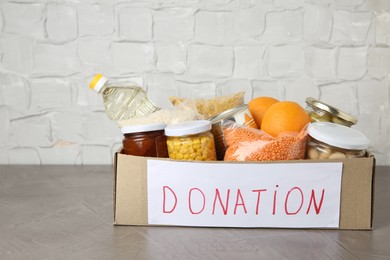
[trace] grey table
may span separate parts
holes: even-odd
[[[370,231],[276,229],[191,228],[185,227],[155,227],[113,226],[113,166],[0,166],[0,259],[377,259],[390,259],[390,167],[377,167],[376,177],[374,217],[374,230]]]

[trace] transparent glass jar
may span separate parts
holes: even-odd
[[[130,155],[150,157],[155,157],[168,158],[168,153],[166,141],[166,137],[164,133],[165,124],[150,124],[148,125],[142,125],[122,127],[121,130],[124,135],[123,142],[122,140],[123,146],[121,153]]]
[[[345,126],[329,122],[317,122],[309,124],[307,131],[308,131],[309,137],[307,144],[306,155],[306,159],[340,159],[364,157],[369,143],[368,139],[360,132],[355,129]]]
[[[354,117],[338,109],[323,102],[310,97],[305,99],[307,105],[306,109],[308,112],[312,122],[331,122],[350,127],[356,124],[358,120]]]
[[[246,105],[241,105],[243,106],[236,107],[225,111],[209,119],[212,125],[211,133],[213,133],[215,142],[217,157],[218,160],[223,160],[225,155],[226,150],[227,148],[224,136],[223,125],[226,121],[232,121],[237,123],[241,125],[247,126],[253,128],[257,128],[256,124]]]
[[[165,134],[167,137],[167,145],[169,157],[170,159],[179,160],[216,161],[216,152],[213,134],[211,132],[211,123],[207,120],[196,120],[167,126],[165,129]]]

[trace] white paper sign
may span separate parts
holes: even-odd
[[[339,224],[342,163],[337,162],[327,163],[294,163],[272,164],[202,163],[178,162],[155,160],[150,159],[147,163],[148,187],[148,224],[167,225],[237,227],[275,227],[308,228],[337,228]]]

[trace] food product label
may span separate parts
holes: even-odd
[[[158,225],[201,226],[230,227],[265,227],[288,228],[339,228],[342,162],[306,163],[209,163],[180,162],[148,159],[147,164],[148,200],[148,223]]]

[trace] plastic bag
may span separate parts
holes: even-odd
[[[227,147],[224,159],[226,161],[266,161],[289,160],[295,160],[304,159],[305,155],[306,144],[308,133],[307,135],[306,127],[300,132],[290,132],[282,134],[275,138],[260,130],[236,124],[232,122],[228,122],[224,127],[224,136]]]
[[[192,109],[198,113],[202,119],[208,119],[229,109],[243,105],[244,105],[244,92],[240,92],[235,94],[222,96],[218,96],[214,98],[208,99],[191,99],[183,98],[172,96],[169,98],[171,103],[176,107],[183,108],[183,107]]]

